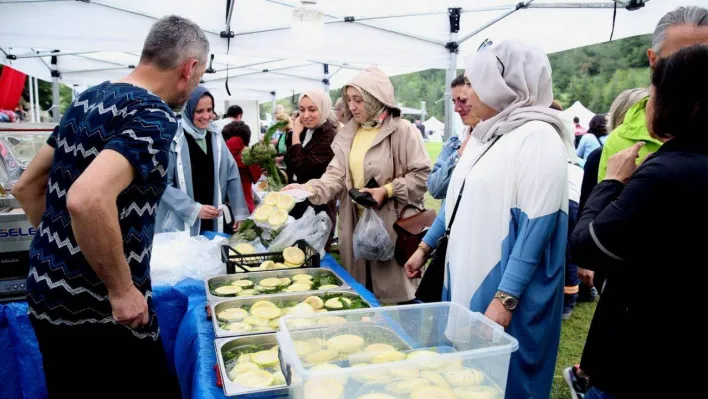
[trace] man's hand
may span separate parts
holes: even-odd
[[[372,188],[374,189],[364,188],[359,190],[360,192],[365,193],[370,193],[374,199],[377,203],[379,208],[383,205],[383,203],[388,197],[388,192],[385,187]]]
[[[608,159],[607,166],[606,180],[616,180],[621,182],[627,184],[629,180],[637,168],[636,161],[639,156],[638,152],[646,144],[643,142],[639,142],[628,148],[619,152]]]
[[[512,312],[505,307],[499,299],[494,298],[488,307],[484,315],[489,318],[506,329],[507,329],[510,324],[512,317]]]
[[[235,221],[233,225],[233,229],[236,233],[238,231],[243,221]]]
[[[149,315],[147,301],[143,294],[132,284],[131,287],[122,292],[109,292],[109,299],[112,309],[114,318],[119,324],[127,325],[131,328],[135,329],[149,322]]]
[[[404,266],[406,274],[409,279],[420,278],[422,274],[421,270],[427,259],[427,255],[422,249],[418,248],[414,253],[408,260]]]
[[[578,274],[580,281],[589,287],[593,287],[594,285],[594,271],[589,270],[578,267]]]
[[[212,206],[208,205],[202,205],[199,212],[199,218],[202,219],[215,219],[219,217],[220,213],[218,209]]]

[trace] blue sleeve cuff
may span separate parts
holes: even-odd
[[[527,261],[512,255],[509,260],[498,289],[517,298],[521,297],[537,268],[537,264],[534,262]]]
[[[422,241],[430,247],[432,248],[436,248],[439,237],[435,238],[431,236],[431,232],[430,229],[423,238]]]

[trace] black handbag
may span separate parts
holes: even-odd
[[[435,302],[440,302],[442,299],[442,292],[444,284],[445,274],[445,265],[446,255],[451,228],[455,218],[464,190],[466,178],[462,185],[455,203],[452,214],[444,235],[438,239],[436,247],[431,255],[431,260],[424,273],[416,293],[416,298],[426,303]],[[498,140],[501,136],[497,136],[475,162],[472,166],[472,169]]]

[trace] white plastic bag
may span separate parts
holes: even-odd
[[[360,259],[368,260],[383,261],[392,259],[394,255],[395,246],[388,233],[382,220],[372,208],[365,208],[363,215],[358,222],[354,231],[353,242],[353,250],[355,259],[362,260]]]
[[[152,282],[153,286],[158,285],[174,285],[187,278],[192,278],[201,280],[207,277],[226,273],[226,268],[221,259],[221,246],[227,243],[226,238],[217,238],[210,240],[203,236],[191,237],[183,232],[177,233],[162,233],[154,235],[151,260],[150,265]]]
[[[274,252],[281,251],[285,248],[291,246],[297,241],[303,239],[324,257],[325,252],[324,248],[329,238],[330,232],[333,226],[330,217],[324,212],[315,215],[313,207],[308,207],[302,217],[294,222],[287,225],[271,243],[268,249],[269,252]]]

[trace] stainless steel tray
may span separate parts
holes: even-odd
[[[362,297],[352,289],[339,289],[333,290],[290,294],[283,294],[263,295],[256,297],[243,297],[224,300],[217,302],[213,302],[209,304],[212,322],[216,337],[220,338],[227,337],[232,337],[274,333],[277,330],[271,329],[260,331],[251,331],[243,333],[238,333],[225,330],[219,327],[219,322],[217,318],[218,313],[228,308],[249,306],[261,300],[269,300],[274,302],[289,301],[301,301],[310,296],[319,296],[327,294],[344,294],[345,297],[354,298],[359,298],[370,307],[374,307],[367,300]]]
[[[254,297],[261,298],[265,296],[282,295],[287,295],[292,293],[285,293],[269,294],[265,293],[252,296],[230,297],[225,297],[214,295],[210,291],[209,282],[234,281],[244,279],[263,279],[271,277],[289,277],[300,274],[305,274],[315,276],[322,274],[333,274],[341,283],[339,289],[351,289],[351,287],[339,274],[332,270],[325,268],[302,268],[300,269],[274,270],[270,271],[244,273],[221,275],[205,278],[204,283],[207,296],[209,303],[238,298],[249,298]],[[305,291],[305,293],[320,292],[326,292],[321,290],[317,291]]]
[[[271,386],[266,388],[255,389],[244,387],[231,381],[226,370],[226,364],[224,360],[223,353],[237,347],[247,345],[263,345],[269,348],[277,345],[277,340],[275,334],[262,334],[260,335],[215,339],[215,347],[218,363],[218,373],[220,374],[224,393],[227,396],[231,396],[251,394],[267,392],[274,396],[288,395],[288,385]]]

